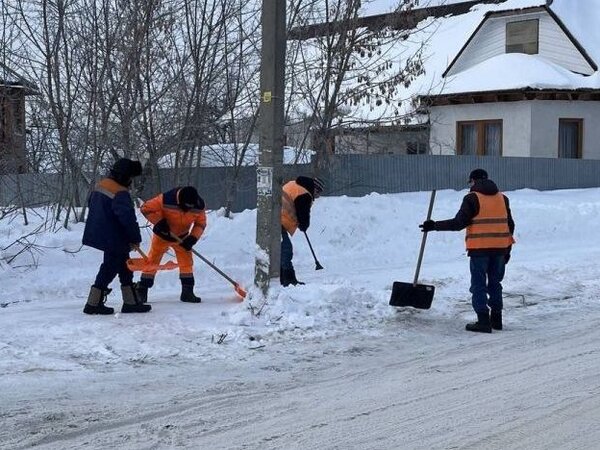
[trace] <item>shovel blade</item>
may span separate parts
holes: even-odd
[[[246,290],[238,284],[236,283],[234,287],[234,289],[237,294],[241,299],[242,301],[244,300],[247,294]]]
[[[419,309],[429,309],[431,306],[435,290],[435,286],[409,283],[397,281],[393,283],[393,287],[389,305],[403,307],[409,306]]]
[[[151,272],[155,270],[173,270],[178,268],[178,264],[170,260],[163,264],[153,264],[149,262],[143,258],[129,258],[126,263],[129,270],[133,272],[139,271],[142,272]]]

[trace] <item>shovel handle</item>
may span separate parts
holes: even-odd
[[[132,248],[134,248],[134,250],[138,252],[143,258],[143,259],[147,261],[148,260],[148,256],[145,253],[141,248],[141,247],[136,245]]]
[[[423,235],[416,269],[413,283],[413,287],[417,285],[422,261],[428,232],[423,232]],[[431,193],[430,201],[426,220],[430,220],[431,218],[433,208],[436,194],[435,188]]]
[[[192,247],[191,252],[194,254],[218,273],[224,278],[232,284],[236,289],[241,286],[234,280],[221,270],[202,255],[194,249]],[[173,238],[180,244],[184,241],[176,235],[171,232],[171,237]]]

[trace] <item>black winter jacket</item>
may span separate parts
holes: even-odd
[[[465,196],[458,212],[453,219],[435,222],[435,231],[459,231],[470,225],[474,217],[478,215],[480,206],[478,198],[475,192],[485,195],[495,195],[500,191],[492,180],[477,180],[471,188],[470,193]],[[492,249],[480,249],[467,251],[469,256],[484,256],[510,253],[511,249],[511,248]],[[512,216],[508,197],[504,196],[508,217],[508,225],[510,231],[514,236],[515,224]]]
[[[310,211],[314,198],[315,186],[312,178],[303,176],[299,176],[295,181],[298,184],[308,190],[308,194],[299,195],[294,202],[295,209],[300,231],[306,231],[310,225]]]
[[[136,217],[133,201],[127,188],[110,178],[105,178],[97,184],[88,201],[89,212],[85,227],[82,242],[86,245],[107,252],[118,254],[129,254],[131,244],[139,244],[142,240]]]

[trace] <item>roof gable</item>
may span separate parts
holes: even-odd
[[[487,13],[477,28],[469,38],[445,71],[442,76],[454,75],[484,61],[489,58],[505,53],[506,23],[532,18],[540,19],[540,29],[539,33],[540,49],[538,55],[543,57],[573,72],[591,76],[598,68],[595,62],[556,14],[546,5],[542,6],[502,11],[492,11]]]

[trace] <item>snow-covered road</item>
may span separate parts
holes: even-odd
[[[592,307],[583,316],[575,310],[538,315],[518,327],[508,325],[505,331],[484,335],[465,333],[451,321],[429,321],[425,312],[400,314],[370,339],[349,335],[306,342],[300,347],[281,343],[255,352],[239,361],[218,361],[208,364],[185,364],[169,366],[142,366],[122,372],[99,373],[93,377],[60,373],[44,374],[43,384],[35,373],[0,378],[0,389],[3,393],[0,435],[1,448],[95,448],[310,449],[472,448],[501,449],[595,448],[600,438],[600,376],[600,307]]]

